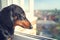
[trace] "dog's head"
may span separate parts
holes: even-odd
[[[11,5],[7,7],[3,8],[1,12],[2,18],[1,18],[3,23],[7,24],[13,24],[13,26],[17,26],[18,25],[24,28],[26,28],[31,29],[32,27],[31,23],[30,23],[26,17],[24,10],[19,6],[18,6],[14,4]],[[9,25],[9,26],[10,26],[11,25]]]

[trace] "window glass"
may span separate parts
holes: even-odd
[[[24,7],[26,12],[29,12],[29,0],[24,0]]]

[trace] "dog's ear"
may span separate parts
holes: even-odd
[[[1,17],[1,13],[0,11],[0,15]]]

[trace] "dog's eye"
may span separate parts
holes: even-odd
[[[25,18],[26,16],[23,14],[21,14],[21,17]]]

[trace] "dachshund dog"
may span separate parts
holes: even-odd
[[[12,40],[14,34],[14,30],[15,26],[18,26],[16,25],[23,27],[23,28],[32,29],[32,26],[28,19],[27,19],[24,11],[20,6],[13,4],[11,4],[11,5],[4,8],[0,11],[0,40],[8,40],[10,37],[11,39],[10,40]]]

